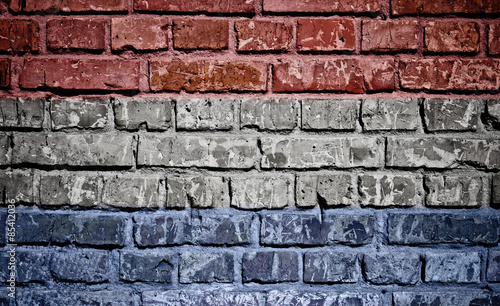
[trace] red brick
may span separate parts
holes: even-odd
[[[0,50],[12,52],[35,51],[39,51],[39,34],[40,30],[38,22],[31,20],[0,20]]]
[[[4,59],[0,59],[0,87],[4,88],[10,86],[10,59],[2,58]]]
[[[229,33],[229,24],[228,20],[198,19],[180,19],[178,20],[174,20],[173,31],[173,41],[175,49],[195,50],[198,49],[228,49]]]
[[[479,52],[479,27],[477,23],[473,22],[428,22],[425,28],[425,42],[426,50],[432,52]]]
[[[298,19],[297,40],[297,44],[299,49],[303,51],[324,51],[345,50],[349,50],[353,51],[355,48],[355,25],[353,20],[347,19]]]
[[[87,18],[75,18],[63,18],[51,19],[47,21],[47,47],[52,50],[63,49],[70,49],[103,50],[105,46],[105,28],[106,22],[103,20],[99,20]]]
[[[235,21],[235,27],[237,35],[237,50],[242,51],[261,51],[284,50],[290,50],[292,46],[293,32],[293,25],[289,22],[248,20],[244,21]]]
[[[221,13],[252,13],[256,10],[254,6],[256,0],[233,0],[229,1],[225,0],[193,0],[189,1],[169,0],[134,0],[134,9],[141,11],[156,11],[179,12],[198,12]]]
[[[414,20],[382,21],[384,20],[366,20],[368,21],[363,21],[362,40],[361,46],[363,51],[389,51],[414,50],[418,48],[419,44],[418,36],[419,28],[418,21]]]
[[[400,61],[400,81],[403,88],[418,90],[426,89],[440,91],[447,91],[451,90],[462,91],[498,91],[500,84],[500,60],[494,59],[467,59],[461,60],[439,59],[411,59]]]
[[[161,18],[143,17],[139,18],[127,17],[125,18],[113,18],[111,27],[112,49],[117,50],[131,49],[140,50],[149,50],[168,49],[168,39],[167,34],[169,23],[167,18]]]
[[[340,0],[336,1],[326,0],[263,0],[264,11],[269,12],[311,12],[315,13],[324,12],[375,12],[380,10],[380,5],[379,0]]]
[[[315,91],[337,91],[357,93],[363,93],[369,91],[382,91],[394,89],[394,60],[390,59],[361,59],[351,58],[349,59],[321,60],[299,60],[285,61],[279,64],[274,65],[273,87],[275,92],[292,92]]]
[[[87,0],[83,1],[71,0],[25,0],[21,1],[17,0],[11,0],[9,8],[15,12],[44,12],[48,13],[69,12],[96,12],[123,11],[127,10],[126,0]]]
[[[189,92],[200,91],[212,91],[216,92],[225,91],[262,91],[266,90],[267,66],[266,62],[228,62],[208,60],[188,61],[150,61],[150,86],[153,91],[159,91],[163,90],[172,91],[176,91],[185,90]]]
[[[395,15],[422,14],[453,14],[490,13],[500,13],[500,1],[496,0],[465,0],[457,1],[443,0],[439,1],[433,0],[391,0],[392,12]]]
[[[490,24],[489,27],[488,42],[488,46],[489,54],[494,55],[499,55],[500,53],[500,23],[496,23],[494,24]]]
[[[84,90],[137,90],[139,85],[139,65],[138,61],[124,60],[71,59],[26,59],[20,78],[20,87],[30,89],[47,86],[48,88]]]

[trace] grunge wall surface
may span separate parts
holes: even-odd
[[[0,224],[0,305],[241,305],[378,305],[500,305],[500,173],[500,3],[496,0],[188,0],[4,0],[0,6]]]

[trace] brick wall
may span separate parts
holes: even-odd
[[[496,0],[433,1],[429,0],[90,0],[72,1],[8,0],[0,3],[0,248],[0,305],[236,305],[241,306],[260,305],[378,305],[500,305],[500,101],[500,3]],[[9,282],[13,248],[15,252],[15,287]],[[8,296],[15,288],[15,299]]]

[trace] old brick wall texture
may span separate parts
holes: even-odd
[[[307,306],[500,305],[500,24],[500,1],[493,0],[4,0],[0,5],[0,305],[126,305]],[[9,296],[8,243],[16,243],[16,298]],[[16,207],[15,238],[9,240],[8,204]]]

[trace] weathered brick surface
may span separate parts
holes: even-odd
[[[169,26],[169,22],[167,18],[162,18],[142,17],[138,18],[132,17],[126,17],[122,18],[113,18],[111,21],[111,45],[113,50],[125,50],[129,49],[140,50],[159,50],[168,48],[167,33]]]
[[[40,203],[43,205],[54,205],[91,206],[99,205],[99,186],[102,180],[99,176],[95,175],[94,176],[72,173],[70,174],[50,174],[42,175],[40,179]]]
[[[239,0],[228,2],[230,3],[220,0],[197,0],[186,2],[181,2],[174,0],[134,0],[134,9],[141,11],[157,11],[180,12],[198,12],[221,13],[253,13],[255,10],[255,0]]]
[[[479,52],[479,25],[474,22],[428,22],[425,26],[424,30],[425,32],[425,46],[427,51],[432,52]]]
[[[480,253],[471,252],[469,253],[446,253],[426,254],[425,261],[425,282],[459,283],[479,283],[480,279],[481,261]]]
[[[29,128],[38,129],[42,128],[43,120],[43,112],[45,101],[43,98],[15,97],[4,97],[0,99],[0,112],[2,115],[0,118],[0,126],[6,128]]]
[[[319,305],[348,305],[354,303],[358,305],[365,306],[371,305],[378,306],[383,305],[383,300],[381,295],[373,293],[363,293],[349,292],[349,291],[341,293],[334,292],[308,291],[282,291],[272,290],[268,295],[266,306],[277,305],[294,305],[298,306]]]
[[[204,92],[210,91],[214,92],[235,91],[239,92],[246,91],[263,91],[266,89],[267,69],[267,64],[261,61],[255,62],[247,62],[243,61],[229,62],[208,60],[190,61],[176,61],[150,60],[150,86],[152,91],[177,91],[184,90],[189,92],[193,92],[197,91]]]
[[[75,50],[104,50],[106,41],[105,29],[106,25],[106,20],[89,18],[54,18],[47,21],[47,48],[54,50],[64,49]]]
[[[151,135],[147,136],[141,136],[139,144],[138,159],[138,164],[148,166],[193,167],[191,166],[204,167],[233,168],[252,168],[256,161],[257,153],[257,140],[253,137],[232,137],[214,136],[210,137],[190,136],[164,136]]]
[[[492,55],[496,55],[500,54],[500,23],[494,23],[489,25],[488,40],[488,53]]]
[[[240,110],[240,123],[242,127],[256,127],[260,130],[291,130],[297,126],[297,100],[289,99],[277,99],[263,100],[245,99],[241,101]]]
[[[361,116],[364,130],[370,131],[383,130],[415,130],[418,128],[420,120],[419,111],[419,101],[415,99],[401,99],[394,100],[384,99],[366,99],[362,101]]]
[[[235,177],[231,178],[231,189],[232,193],[231,200],[231,206],[246,209],[277,208],[281,208],[294,205],[294,177],[285,175],[277,176],[262,175],[256,176],[250,176],[248,175],[244,177]]]
[[[134,163],[132,152],[133,135],[115,134],[109,135],[101,134],[15,134],[13,138],[14,143],[12,164],[21,164],[57,165],[66,166],[132,166]]]
[[[134,281],[151,282],[163,282],[170,283],[172,279],[172,271],[173,269],[170,255],[159,252],[139,252],[125,251],[120,253],[120,264],[119,268],[121,280],[136,282]]]
[[[339,50],[350,51],[354,51],[356,38],[355,25],[354,21],[350,19],[299,19],[297,22],[298,26],[297,31],[297,45],[299,50],[304,51],[334,51]]]
[[[353,283],[357,282],[360,276],[360,268],[357,253],[347,253],[333,252],[329,253],[323,252],[313,253],[309,252],[304,254],[304,282],[311,283]]]
[[[486,13],[496,13],[500,12],[500,5],[494,0],[485,0],[480,2],[473,0],[466,0],[461,2],[449,1],[438,1],[440,2],[429,0],[395,0],[391,2],[392,14],[397,15],[420,14],[463,14]]]
[[[175,49],[195,50],[202,49],[210,49],[219,50],[228,48],[229,40],[229,24],[228,20],[198,19],[175,19],[173,25],[173,44]]]
[[[341,130],[352,131],[356,128],[358,104],[358,100],[323,100],[303,99],[302,102],[301,116],[302,114],[302,129],[309,130]]]
[[[0,231],[0,245],[4,245],[6,242],[6,231]],[[0,212],[0,224],[6,224],[7,214],[4,212]],[[4,265],[3,265],[4,267],[6,266]],[[2,273],[1,271],[0,273]]]
[[[40,43],[40,28],[39,23],[33,20],[13,19],[15,20],[0,20],[0,50],[10,52],[38,51]]]
[[[155,306],[159,304],[174,305],[211,305],[215,303],[219,305],[256,306],[262,306],[261,302],[264,298],[262,293],[254,292],[240,292],[220,290],[216,291],[208,291],[204,290],[194,291],[166,290],[168,291],[143,291],[142,296],[143,306]]]
[[[180,253],[179,264],[179,283],[210,283],[214,282],[229,283],[233,282],[234,278],[234,255],[228,252],[212,253],[203,252],[203,253],[188,252]]]
[[[495,175],[492,180],[493,180],[492,187],[492,203],[496,205],[499,204],[500,204],[500,175]]]
[[[115,176],[104,176],[104,181],[102,195],[102,200],[103,204],[116,207],[124,207],[137,208],[150,207],[157,208],[165,206],[166,196],[165,178],[161,177],[148,175],[149,176],[139,176],[117,175]]]
[[[176,105],[176,125],[177,129],[190,130],[229,130],[233,128],[234,122],[234,109],[236,101],[228,99],[178,99],[175,101]]]
[[[468,174],[470,175],[429,175],[425,177],[425,186],[428,191],[426,197],[426,206],[457,207],[481,207],[487,198],[487,193],[486,189],[488,185],[488,180],[482,175]]]
[[[22,172],[2,172],[0,175],[0,201],[4,204],[31,203],[39,203],[39,194],[37,190],[38,186],[38,177],[34,173]]]
[[[106,124],[108,120],[108,110],[109,100],[105,99],[94,99],[90,98],[86,99],[78,98],[72,98],[68,99],[51,99],[51,109],[50,113],[51,117],[51,125],[53,130],[58,130],[75,127],[80,128],[103,128]]]
[[[16,281],[23,283],[32,282],[48,282],[51,278],[50,264],[51,256],[44,252],[27,250],[25,251],[20,251],[16,252],[17,262],[16,269],[18,273],[17,276]],[[2,266],[6,268],[6,265]]]
[[[116,12],[125,11],[127,8],[127,2],[124,0],[98,0],[76,1],[52,0],[47,1],[27,0],[22,2],[16,1],[11,1],[9,8],[15,12],[22,12],[31,13],[35,12],[54,13],[83,12]]]
[[[301,92],[336,91],[354,93],[362,93],[376,91],[389,91],[394,89],[394,60],[388,59],[369,60],[361,58],[351,58],[347,59],[317,60],[284,60],[277,64],[273,65],[273,90],[276,92]]]
[[[310,1],[304,0],[294,0],[290,1],[280,0],[264,0],[263,3],[264,11],[269,12],[320,12],[324,13],[331,12],[377,12],[380,8],[380,4],[378,0],[356,1],[343,0],[332,3],[319,0],[314,0]]]
[[[379,173],[377,174],[369,173],[359,175],[358,187],[360,198],[359,202],[363,206],[373,206],[377,207],[392,206],[409,206],[422,205],[423,199],[422,176],[410,174],[404,175],[396,175],[388,173]]]
[[[386,165],[392,167],[408,167],[415,168],[419,167],[432,168],[464,168],[469,165],[475,166],[480,168],[495,169],[500,168],[500,142],[494,139],[490,140],[467,139],[455,138],[418,138],[396,137],[387,137],[387,144]]]
[[[498,225],[498,219],[471,214],[467,215],[449,214],[445,213],[437,214],[394,214],[389,214],[388,223],[388,237],[390,242],[396,244],[428,244],[451,243],[474,244],[484,244],[489,245],[498,243],[498,235],[497,231]]]
[[[337,243],[351,245],[358,245],[367,244],[371,242],[374,232],[375,217],[368,215],[325,215],[321,221],[317,215],[303,214],[304,215],[283,214],[266,214],[262,216],[261,231],[261,244],[278,246],[289,245],[297,245],[301,246],[314,245],[329,245]]]
[[[424,120],[426,127],[429,131],[439,131],[456,130],[460,131],[475,130],[477,129],[477,123],[479,114],[478,105],[479,101],[467,99],[424,99]]]
[[[362,32],[361,51],[367,51],[384,52],[388,51],[417,50],[419,46],[419,24],[417,20],[364,20],[362,26]]]
[[[44,87],[53,89],[70,90],[137,90],[139,86],[139,62],[134,60],[77,59],[70,59],[62,58],[52,59],[26,58],[20,79],[20,86],[24,89],[33,89]]]
[[[12,151],[11,146],[12,140],[10,136],[5,134],[0,134],[0,145],[1,143],[0,150],[0,165],[7,165],[11,163],[11,159]]]
[[[326,206],[345,206],[355,204],[355,193],[354,195],[355,186],[354,175],[343,173],[325,173],[323,174],[306,174],[297,176],[296,183],[296,192],[297,206],[302,207],[312,207],[317,205]]]
[[[24,305],[39,305],[50,304],[55,306],[74,305],[117,305],[122,306],[133,304],[134,298],[132,291],[126,290],[108,290],[98,291],[92,290],[90,295],[88,291],[80,290],[80,291],[68,289],[50,290],[35,290],[31,289],[20,289],[17,296],[17,303]]]
[[[284,137],[261,137],[261,149],[263,154],[261,165],[264,168],[310,168],[333,167],[341,168],[362,167],[378,167],[382,165],[383,151],[384,145],[381,138],[373,137],[368,138],[362,137],[348,137],[314,138],[310,137],[306,138],[302,137],[298,138],[292,137],[282,138]]]
[[[416,284],[420,278],[420,255],[413,253],[393,253],[386,252],[382,253],[365,253],[363,259],[363,264],[364,274],[366,278],[370,283],[379,285],[386,284],[394,284],[405,285]]]
[[[252,20],[251,21],[244,20],[246,21],[235,21],[235,27],[237,42],[237,51],[288,51],[292,48],[293,34],[293,26],[291,22],[285,21]]]
[[[57,252],[53,253],[50,263],[51,274],[59,281],[79,281],[89,283],[100,283],[108,281],[113,277],[113,272],[111,268],[111,260],[109,252],[93,250],[94,251],[87,251]]]
[[[295,282],[299,280],[298,272],[299,268],[298,261],[298,257],[295,252],[285,251],[268,252],[266,251],[258,251],[254,252],[247,252],[243,254],[242,269],[242,277],[244,282],[251,282],[253,281],[266,283],[285,282]]]
[[[500,296],[494,293],[486,292],[449,291],[436,293],[437,292],[426,292],[421,291],[419,292],[397,292],[393,293],[394,306],[399,306],[415,304],[418,305],[429,305],[436,304],[444,306],[465,306],[477,304],[478,305],[492,306],[500,302]]]
[[[189,207],[198,208],[216,208],[229,207],[230,203],[229,181],[226,177],[203,176],[169,176],[167,180],[167,200],[166,207],[185,208]]]
[[[500,252],[497,250],[490,250],[488,256],[487,268],[486,273],[486,279],[491,282],[500,282]]]
[[[11,69],[10,67],[11,63],[10,59],[5,58],[1,58],[0,61],[0,86],[1,88],[10,87],[11,81]]]
[[[136,130],[144,126],[149,130],[166,130],[172,126],[172,111],[173,107],[170,99],[154,98],[137,98],[119,98],[114,101],[113,105],[115,121],[115,125],[120,129]]]

